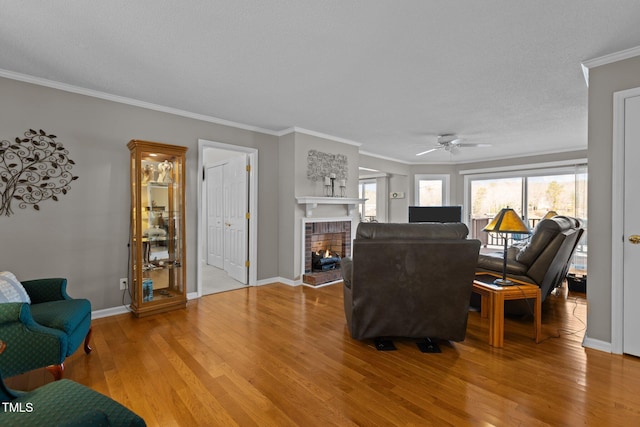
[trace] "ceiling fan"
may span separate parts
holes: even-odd
[[[440,150],[444,150],[449,152],[453,152],[453,150],[458,148],[479,147],[490,147],[492,144],[480,143],[462,143],[463,139],[458,137],[453,134],[444,134],[438,136],[437,141],[437,145],[432,148],[416,154],[416,156],[420,156],[436,151]]]

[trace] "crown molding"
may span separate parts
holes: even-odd
[[[0,68],[0,77],[6,78],[60,90],[128,105],[161,112],[193,119],[240,129],[276,136],[278,133],[272,130],[227,120],[174,108],[151,103],[134,99],[76,86],[6,70]]]
[[[499,172],[520,171],[553,168],[568,166],[588,165],[588,158],[578,158],[574,159],[559,161],[554,161],[537,163],[503,166],[488,168],[461,170],[457,173],[461,175],[470,175],[484,173]]]
[[[363,143],[299,127],[292,127],[277,131],[227,120],[143,101],[67,84],[16,72],[0,69],[0,77],[51,88],[91,97],[170,114],[216,124],[235,128],[279,137],[293,133],[299,133],[350,145],[361,147]],[[454,165],[506,159],[528,157],[520,155],[508,156],[486,159],[463,161],[449,161],[415,162],[406,161],[365,151],[359,151],[359,154],[407,165]],[[594,67],[640,55],[640,47],[638,47],[583,62],[583,66]],[[580,150],[574,148],[558,151],[553,151],[531,154],[530,156],[561,153]]]
[[[403,164],[409,165],[414,164],[414,163],[401,160],[390,157],[377,154],[365,151],[360,151],[359,154],[368,156],[384,160],[391,161]]]
[[[362,143],[339,137],[298,127],[290,127],[273,134],[279,137],[293,133],[298,133],[321,138],[337,142],[355,146],[360,147]]]
[[[589,86],[589,70],[596,67],[616,62],[638,56],[640,56],[640,46],[631,48],[599,57],[584,61],[581,64],[585,81],[587,86]]]

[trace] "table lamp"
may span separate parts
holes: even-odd
[[[551,210],[550,211],[546,213],[542,219],[547,219],[552,218],[558,215],[557,211]]]
[[[486,232],[494,232],[503,234],[504,243],[503,264],[503,275],[501,279],[495,279],[494,284],[501,286],[506,286],[514,284],[506,278],[507,262],[507,247],[508,235],[509,233],[530,234],[530,230],[515,211],[511,208],[506,207],[502,209],[490,222],[483,230]]]

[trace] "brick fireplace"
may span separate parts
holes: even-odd
[[[307,220],[304,224],[304,243],[303,247],[304,255],[304,266],[303,283],[308,285],[315,286],[334,282],[343,279],[339,265],[326,271],[314,271],[312,264],[312,253],[316,253],[328,251],[332,254],[336,254],[341,258],[351,256],[351,237],[352,221],[350,217],[349,219],[340,220],[329,220],[315,221]]]

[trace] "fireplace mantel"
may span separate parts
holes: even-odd
[[[305,205],[305,217],[311,217],[313,211],[319,204],[334,205],[343,205],[346,207],[348,216],[352,215],[353,210],[357,208],[357,205],[363,203],[366,199],[336,197],[324,197],[305,196],[301,197],[296,197],[298,204],[302,204]]]

